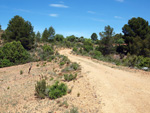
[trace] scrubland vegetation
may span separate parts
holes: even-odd
[[[0,32],[2,32],[1,39],[3,40],[3,44],[0,47],[0,68],[21,64],[38,61],[54,62],[59,64],[61,71],[63,74],[58,81],[53,84],[49,85],[48,80],[45,78],[43,78],[35,84],[35,94],[38,98],[42,99],[46,98],[52,99],[56,99],[68,94],[66,93],[70,92],[70,90],[65,82],[68,82],[76,80],[78,75],[77,70],[80,70],[80,65],[74,62],[72,62],[65,56],[59,54],[58,51],[59,48],[72,48],[72,53],[77,55],[88,56],[98,60],[114,63],[117,65],[121,65],[147,70],[147,72],[150,68],[150,27],[148,21],[144,20],[145,19],[139,17],[130,19],[127,24],[122,27],[123,34],[115,34],[113,28],[108,25],[103,29],[105,30],[99,33],[101,38],[98,41],[98,35],[95,33],[92,34],[90,39],[82,37],[77,37],[73,35],[65,37],[60,34],[55,34],[55,31],[53,27],[45,28],[42,34],[39,32],[35,33],[32,25],[29,21],[25,21],[21,16],[15,16],[9,21],[8,26],[6,30],[2,30],[0,25]],[[66,112],[74,113],[78,113],[77,108],[74,108]],[[20,70],[20,75],[22,75],[24,71]],[[49,79],[54,80],[54,78],[48,78]],[[36,67],[39,67],[38,63]],[[77,95],[80,96],[80,94]]]

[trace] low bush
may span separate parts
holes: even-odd
[[[88,45],[84,45],[84,50],[87,52],[91,52],[89,51],[93,50],[93,47]]]
[[[11,63],[9,59],[0,59],[0,68],[5,67],[12,66],[13,65],[12,61]]]
[[[37,82],[37,84],[35,86],[35,95],[39,98],[44,99],[45,97],[46,83],[45,79],[42,80]]]
[[[69,58],[63,55],[61,56],[63,57],[61,61],[62,61],[68,64],[70,63],[70,60],[68,59]]]
[[[98,59],[102,56],[102,53],[100,51],[94,50],[95,51],[91,51],[90,54],[93,58]]]
[[[123,60],[124,65],[132,67],[138,67],[139,68],[146,67],[150,68],[150,58],[141,56],[132,55],[131,57],[129,54],[127,58]]]
[[[38,53],[39,57],[40,55],[40,60],[45,60],[43,61],[50,60],[50,61],[54,59],[51,58],[53,58],[54,50],[53,52],[53,47],[50,46],[45,44],[45,45],[41,47],[41,49]]]
[[[69,81],[68,82],[73,80],[76,79],[77,75],[78,74],[72,75],[74,74],[64,74],[64,77],[65,81]]]
[[[60,61],[60,66],[64,65],[66,63],[62,61],[61,63]]]
[[[56,99],[60,97],[62,97],[62,96],[67,94],[67,85],[63,84],[65,83],[60,83],[60,85],[58,81],[55,82],[57,83],[53,84],[55,85],[49,86],[47,88],[48,92],[47,90],[48,96],[50,99]]]
[[[43,51],[43,52],[48,53],[50,55],[54,54],[53,48],[52,47],[48,45],[45,45],[42,47]]]
[[[78,65],[75,61],[74,63],[72,63],[70,67],[74,69],[75,70],[79,69],[80,65],[79,67],[79,63]]]
[[[70,60],[68,59],[69,58],[63,55],[60,55],[57,57],[61,58],[60,65],[61,66],[65,64],[70,64]]]
[[[7,43],[2,47],[0,49],[0,67],[5,67],[17,64],[20,64],[28,62],[30,57],[29,53],[27,52],[21,44],[21,42],[17,41],[19,42],[14,41],[13,42]]]
[[[77,47],[74,47],[73,50],[75,52],[77,52]]]
[[[67,48],[68,48],[72,47],[71,42],[67,41],[66,42],[65,44]]]

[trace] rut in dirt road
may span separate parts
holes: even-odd
[[[80,63],[82,70],[83,73],[86,73],[90,83],[94,89],[97,96],[101,102],[101,104],[102,108],[100,108],[103,113],[150,113],[150,78],[147,74],[147,76],[141,75],[143,74],[139,72],[133,73],[135,72],[129,72],[109,67],[97,62],[95,62],[90,59],[70,54],[72,50],[68,49],[64,49],[66,50],[60,50],[59,52],[64,55],[68,57],[71,61]]]

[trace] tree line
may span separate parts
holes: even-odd
[[[83,36],[81,37],[77,37],[73,35],[65,37],[63,35],[55,33],[55,29],[51,26],[49,28],[45,28],[45,29],[42,34],[38,31],[36,34],[34,31],[31,22],[25,20],[21,17],[17,15],[16,14],[9,22],[7,27],[1,37],[5,42],[19,41],[23,47],[27,50],[30,50],[34,48],[36,43],[43,42],[47,42],[55,44],[59,41],[61,46],[65,45],[67,47],[73,47],[71,43],[81,46],[82,44],[82,47],[85,51],[90,52],[88,51],[93,50],[95,44],[96,48],[95,49],[100,52],[105,56],[112,54],[119,54],[123,56],[126,55],[133,55],[146,57],[150,57],[150,27],[148,21],[140,17],[136,18],[133,18],[128,21],[128,23],[123,26],[122,29],[123,34],[115,34],[114,29],[110,26],[105,26],[104,31],[103,31],[99,33],[100,39],[98,39],[98,35],[94,32],[91,36],[91,39],[84,38]],[[0,31],[1,29],[1,24],[0,26]]]

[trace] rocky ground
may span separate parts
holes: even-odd
[[[52,100],[48,98],[42,99],[37,98],[35,95],[35,85],[37,81],[41,79],[42,75],[45,78],[48,84],[52,84],[57,80],[61,80],[59,81],[64,82],[63,78],[63,74],[61,71],[64,67],[59,68],[61,67],[56,63],[58,62],[32,62],[34,63],[29,63],[27,64],[9,67],[3,68],[0,69],[0,112],[23,112],[28,113],[32,112],[49,113],[53,112],[56,113],[63,113],[72,109],[78,108],[78,111],[82,113],[96,113],[100,112],[101,101],[98,99],[93,88],[90,84],[86,76],[86,73],[81,73],[81,70],[77,71],[78,75],[77,80],[69,82],[65,82],[68,86],[68,88],[72,88],[72,92],[61,98],[55,99],[57,100]],[[32,68],[30,74],[28,74],[29,68],[31,64],[32,64]]]

